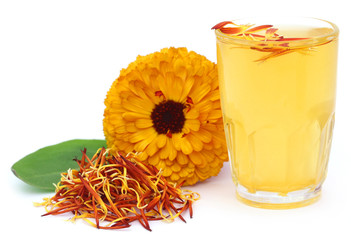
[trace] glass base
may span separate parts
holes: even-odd
[[[316,188],[313,192],[311,189],[307,189],[291,192],[285,195],[279,194],[280,193],[261,191],[257,191],[254,193],[249,192],[246,188],[238,184],[236,190],[236,195],[239,201],[250,206],[261,208],[270,209],[288,209],[302,207],[309,205],[315,202],[320,198],[321,194],[321,187]]]

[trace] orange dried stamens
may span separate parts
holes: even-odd
[[[156,91],[155,94],[155,96],[162,97],[164,97],[164,95],[162,91]]]
[[[70,170],[62,175],[61,181],[57,186],[56,194],[52,198],[46,199],[44,203],[40,204],[45,206],[47,211],[43,216],[60,214],[70,212],[74,214],[73,220],[80,218],[84,219],[90,224],[101,229],[117,229],[129,227],[131,222],[135,221],[139,221],[144,228],[151,231],[149,221],[154,220],[160,220],[164,219],[170,221],[178,217],[183,221],[185,221],[181,214],[189,208],[190,218],[192,215],[191,204],[198,199],[198,194],[188,191],[181,191],[180,185],[176,186],[168,182],[154,166],[146,165],[139,160],[135,154],[131,153],[124,157],[119,154],[112,155],[109,150],[102,148],[90,160],[86,155],[86,150],[83,151],[83,156],[81,160],[76,160],[80,170]],[[104,226],[100,224],[105,221],[111,222]],[[89,218],[95,220],[95,223],[89,220]]]

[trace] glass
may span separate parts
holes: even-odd
[[[224,27],[236,27],[254,23],[254,26],[248,25],[242,29],[250,29],[260,25],[273,24],[273,26],[263,26],[261,31],[244,34],[237,33],[233,35],[219,29],[215,30],[217,42],[217,53],[220,93],[225,131],[233,179],[236,186],[236,194],[239,200],[249,205],[263,208],[280,209],[300,207],[313,203],[320,197],[322,183],[325,179],[331,145],[335,111],[338,28],[332,23],[322,20],[310,18],[283,18],[278,20],[268,18],[242,19],[233,21],[236,25],[229,24]]]

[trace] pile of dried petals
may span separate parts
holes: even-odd
[[[125,157],[119,154],[111,154],[108,149],[103,148],[98,150],[94,156],[90,159],[86,156],[86,150],[82,151],[82,160],[76,160],[79,166],[79,171],[75,170],[68,170],[67,173],[62,173],[61,182],[57,185],[56,194],[50,198],[44,198],[44,202],[35,205],[45,206],[47,213],[42,216],[55,215],[70,212],[74,214],[73,220],[81,218],[93,226],[103,229],[117,229],[129,227],[131,222],[138,220],[144,228],[151,231],[148,220],[164,220],[171,221],[178,217],[185,222],[185,220],[181,215],[185,210],[189,210],[190,216],[192,218],[192,204],[200,197],[197,193],[187,190],[181,190],[180,185],[176,186],[167,182],[160,172],[155,167],[146,165],[139,161],[135,154],[129,154]],[[103,226],[99,224],[104,221],[109,222]],[[88,219],[96,219],[94,223]]]

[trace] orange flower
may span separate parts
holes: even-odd
[[[158,52],[144,56],[140,56],[126,68],[122,70],[119,77],[113,84],[107,95],[105,102],[106,108],[104,114],[104,131],[108,147],[124,153],[137,152],[141,160],[160,169],[168,181],[178,183],[185,182],[185,185],[191,185],[204,180],[219,173],[224,161],[228,159],[221,112],[216,65],[200,55],[192,51],[188,52],[186,48],[166,48]]]

